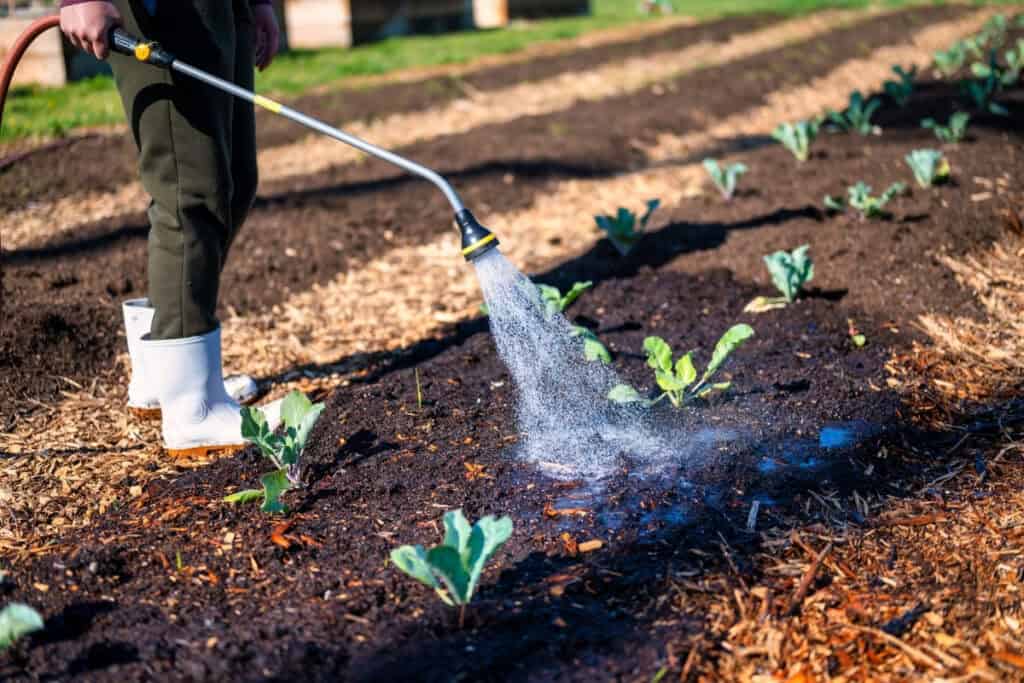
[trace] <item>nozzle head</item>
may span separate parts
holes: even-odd
[[[468,261],[472,261],[498,246],[499,242],[495,235],[489,230],[478,222],[469,210],[463,209],[456,214],[455,221],[461,233],[462,254]]]

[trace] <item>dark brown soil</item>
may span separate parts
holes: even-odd
[[[618,60],[683,47],[702,41],[725,41],[732,35],[768,25],[783,19],[773,14],[753,17],[730,18],[689,27],[678,27],[652,37],[576,51],[566,55],[544,57],[517,64],[496,66],[458,77],[444,77],[359,89],[349,88],[285,100],[290,106],[335,125],[376,119],[384,116],[436,107],[465,96],[469,92],[484,94],[516,83],[537,81],[572,71],[580,71]],[[99,192],[116,191],[121,184],[137,179],[135,148],[129,135],[102,135],[79,140],[68,146],[32,154],[0,174],[0,211],[21,207],[28,202],[54,199],[87,187]],[[267,148],[296,141],[310,134],[307,129],[261,110],[257,114],[258,146]]]
[[[516,458],[512,384],[482,320],[460,323],[443,336],[379,359],[363,378],[334,392],[306,457],[307,489],[288,495],[292,513],[281,520],[219,502],[229,490],[252,486],[267,467],[253,450],[174,479],[157,482],[68,543],[68,551],[14,567],[4,599],[30,601],[48,615],[47,628],[0,658],[0,672],[14,679],[177,680],[646,680],[657,671],[665,642],[701,633],[704,597],[694,592],[685,614],[669,610],[664,597],[673,579],[722,570],[744,581],[767,580],[754,557],[771,550],[744,529],[751,500],[762,502],[760,529],[794,518],[811,524],[818,513],[804,511],[807,489],[876,490],[899,496],[907,489],[896,481],[918,465],[885,455],[907,442],[934,467],[951,448],[945,437],[917,433],[907,426],[896,397],[886,388],[884,362],[914,334],[907,324],[922,310],[974,311],[969,300],[940,265],[923,256],[943,245],[960,252],[994,236],[996,200],[972,201],[976,178],[1021,175],[1021,142],[1003,131],[1021,121],[1020,91],[1010,96],[1011,122],[978,117],[971,141],[949,151],[955,183],[895,200],[892,220],[871,222],[820,213],[820,196],[863,178],[878,188],[906,175],[902,154],[931,141],[908,120],[921,117],[923,105],[883,114],[883,137],[833,136],[818,141],[819,157],[801,168],[776,147],[755,148],[743,158],[753,169],[732,204],[711,198],[670,209],[670,223],[649,236],[628,259],[619,259],[605,241],[538,278],[558,285],[589,278],[597,283],[569,312],[576,322],[593,327],[614,352],[616,367],[635,385],[651,386],[640,350],[644,335],[659,334],[677,348],[709,349],[723,329],[742,319],[755,327],[758,335],[724,369],[734,386],[728,394],[658,418],[731,431],[735,437],[698,449],[654,478],[635,477],[627,454],[618,474],[599,489],[550,481]],[[454,612],[384,562],[389,550],[402,542],[435,543],[441,512],[459,506],[470,516],[510,514],[517,527],[460,630]],[[785,309],[751,317],[741,310],[753,296],[771,293],[757,260],[765,252],[810,241],[819,269],[810,295]],[[931,112],[948,110],[951,92],[933,84],[921,90]],[[577,541],[602,540],[603,549],[576,557],[561,534]],[[545,517],[545,505],[586,509],[584,517]],[[850,318],[870,342],[859,350],[848,339]],[[828,433],[851,437],[847,446],[828,447]],[[417,406],[414,367],[422,379],[424,404]],[[466,463],[483,466],[483,477],[471,478]]]
[[[519,120],[413,146],[402,151],[445,172],[459,187],[467,204],[486,222],[488,212],[522,209],[560,180],[608,175],[642,167],[647,161],[632,145],[635,140],[652,141],[658,132],[685,132],[701,128],[694,114],[694,93],[699,92],[702,115],[726,116],[763,102],[763,98],[778,88],[797,85],[825,73],[844,60],[899,41],[914,28],[955,15],[963,8],[928,8],[876,20],[730,66],[705,69],[670,82],[661,95],[650,92],[577,106],[567,112]],[[270,195],[258,204],[224,274],[222,304],[241,313],[263,309],[317,282],[324,282],[379,251],[383,242],[397,246],[425,241],[450,228],[450,209],[433,187],[396,175],[378,164],[345,165],[311,178],[296,179],[270,188]],[[85,226],[72,239],[3,253],[6,293],[27,305],[48,306],[53,297],[51,279],[69,283],[60,290],[61,301],[86,306],[102,343],[87,346],[96,357],[84,358],[70,352],[52,354],[75,362],[53,364],[51,373],[88,381],[119,339],[118,299],[141,294],[145,285],[145,223],[142,215]],[[811,200],[797,188],[785,185],[744,203],[750,228],[758,225],[756,217],[807,206]],[[56,395],[53,381],[26,384],[21,377],[9,379],[11,394],[48,400]],[[26,326],[7,324],[0,333],[11,350],[23,347]],[[697,218],[702,222],[729,224],[729,210],[710,206]],[[781,149],[769,153],[769,163],[790,165]],[[742,148],[764,144],[765,140],[739,140],[728,145]],[[1002,138],[981,135],[1005,155]],[[861,156],[859,141],[856,147],[846,155]],[[719,150],[701,150],[696,157]]]

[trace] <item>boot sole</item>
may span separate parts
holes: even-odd
[[[160,407],[152,408],[148,408],[128,406],[129,413],[136,418],[143,421],[157,421],[161,419],[162,415],[162,411]],[[258,395],[239,402],[241,406],[252,406],[259,397]]]
[[[164,448],[165,453],[173,460],[209,459],[215,457],[224,457],[232,455],[244,449],[248,444],[235,444],[211,446],[198,446],[181,449]]]

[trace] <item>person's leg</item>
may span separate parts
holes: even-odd
[[[233,98],[195,80],[115,54],[110,61],[140,155],[140,173],[144,187],[151,196],[149,248],[149,296],[156,310],[150,334],[153,339],[171,339],[203,335],[217,329],[216,308],[220,275],[233,231],[231,208],[233,190],[231,149],[234,112]],[[160,43],[187,62],[227,79],[235,78],[235,23],[233,3],[178,0],[157,3],[156,14],[151,16],[138,0],[116,0],[128,30]]]

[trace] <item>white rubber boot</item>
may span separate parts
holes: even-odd
[[[128,391],[128,410],[137,416],[149,419],[158,419],[161,413],[157,387],[150,377],[143,357],[141,340],[150,330],[155,310],[151,305],[148,297],[124,301],[122,306],[127,342],[131,364],[131,378]],[[242,374],[229,376],[224,379],[225,391],[236,401],[242,404],[250,404],[258,395],[258,386],[250,376]]]
[[[201,336],[169,340],[151,340],[145,337],[141,341],[144,363],[151,379],[159,389],[159,401],[162,408],[162,430],[165,449],[172,458],[206,457],[215,454],[230,454],[246,446],[241,434],[241,406],[227,394],[222,377],[221,354],[221,337],[219,329]]]

